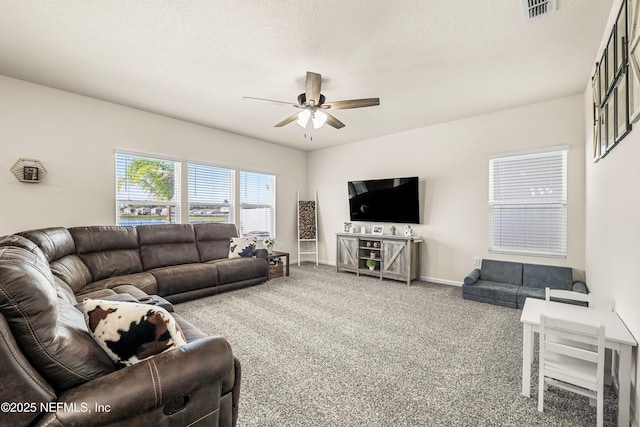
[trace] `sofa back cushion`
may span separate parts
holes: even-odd
[[[73,238],[67,229],[62,227],[52,227],[41,229],[31,230],[18,233],[18,235],[25,237],[34,242],[42,251],[48,262],[54,261],[70,254],[75,254],[75,246]]]
[[[490,281],[515,285],[518,286],[522,285],[523,265],[522,263],[484,259],[483,258],[480,273],[480,279]]]
[[[523,285],[528,287],[539,288],[543,289],[547,287],[554,289],[567,290],[572,290],[572,285],[573,279],[572,269],[568,267],[528,264],[524,264],[523,277]]]
[[[92,226],[88,227],[76,227],[68,229],[75,242],[77,254],[87,267],[91,273],[94,282],[106,278],[143,272],[143,268],[138,246],[138,237],[135,227],[117,226]]]
[[[76,254],[75,244],[72,236],[67,229],[60,227],[55,227],[36,230],[25,231],[18,234],[34,242],[42,251],[50,265],[51,271],[71,288],[75,294],[81,290],[84,286],[92,281],[91,273],[85,264]]]
[[[160,267],[200,262],[200,258],[198,252],[195,241],[195,233],[192,225],[188,224],[158,224],[156,225],[142,225],[137,227],[140,254],[143,264],[144,270],[148,270]]]
[[[232,238],[237,237],[237,229],[235,224],[217,223],[204,223],[194,225],[194,229],[196,238],[196,242],[201,262],[206,262],[218,259],[224,259],[228,257],[230,248],[230,242]]]
[[[0,247],[12,246],[12,247],[24,249],[33,254],[38,258],[42,260],[42,262],[47,263],[46,257],[39,247],[33,242],[25,237],[17,235],[10,235],[6,236],[0,237]],[[56,286],[57,294],[58,298],[62,299],[72,304],[76,303],[75,295],[68,285],[58,277],[54,275],[54,282]]]
[[[48,263],[48,260],[38,245],[34,242],[20,235],[8,235],[0,237],[0,247],[4,247],[9,246],[23,249],[34,254],[35,257],[41,260],[46,263]]]
[[[60,392],[116,370],[115,365],[93,340],[88,331],[82,314],[72,303],[58,297],[55,279],[46,262],[38,255],[16,246],[0,247],[0,312],[7,322],[17,343],[36,370],[49,382],[56,391]]]

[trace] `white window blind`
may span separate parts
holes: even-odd
[[[241,236],[255,236],[259,238],[275,237],[275,223],[276,201],[275,195],[276,189],[276,177],[273,175],[255,172],[244,171],[240,171],[240,225],[239,230]]]
[[[180,190],[181,162],[159,158],[145,157],[116,153],[116,216],[118,225],[132,225],[162,223],[175,223],[180,222]]]
[[[566,257],[567,223],[567,150],[563,147],[535,153],[497,156],[490,159],[489,207],[490,211],[490,251],[559,257]]]
[[[188,189],[189,223],[210,222],[215,222],[234,223],[234,184],[235,170],[194,163],[188,163]]]

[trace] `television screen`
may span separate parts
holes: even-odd
[[[355,181],[348,182],[350,221],[386,222],[419,224],[418,177],[399,178]]]

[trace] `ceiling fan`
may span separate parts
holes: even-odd
[[[346,125],[325,110],[332,109],[347,109],[374,106],[379,105],[379,98],[369,98],[329,102],[325,102],[325,96],[320,93],[321,89],[321,75],[317,73],[306,72],[305,92],[297,96],[298,103],[285,102],[244,96],[243,99],[266,102],[281,105],[293,107],[301,111],[295,113],[274,125],[274,127],[282,127],[295,121],[304,128],[306,128],[310,118],[316,130],[321,127],[326,123],[338,130]]]

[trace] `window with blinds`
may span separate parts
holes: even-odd
[[[117,153],[115,157],[116,169],[116,216],[118,225],[131,225],[180,222],[180,191],[181,163],[173,160],[139,156]]]
[[[489,168],[490,251],[554,257],[565,257],[567,246],[567,148],[561,147],[540,152],[490,157]]]
[[[263,239],[267,237],[275,237],[276,181],[275,175],[245,171],[241,170],[239,174],[240,205],[240,223],[239,232],[241,236],[253,236]]]
[[[234,211],[234,184],[235,170],[196,163],[188,163],[188,193],[189,223],[214,222],[233,223],[235,218]]]

